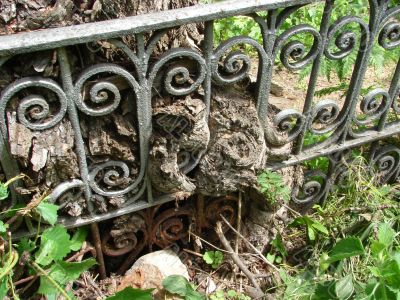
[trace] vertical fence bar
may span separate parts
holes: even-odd
[[[91,202],[92,194],[88,181],[88,168],[86,159],[86,155],[84,147],[84,143],[80,127],[78,112],[75,106],[74,97],[74,90],[71,72],[67,53],[64,47],[57,50],[60,66],[62,83],[68,100],[68,117],[72,124],[74,131],[76,152],[77,152],[81,178],[84,183],[84,192],[86,201],[90,214],[94,215],[93,207],[93,203]],[[99,264],[100,278],[106,278],[106,273],[103,255],[101,245],[101,240],[98,226],[95,222],[91,224],[91,231],[97,256],[97,260]]]
[[[314,96],[315,91],[321,64],[324,54],[325,48],[328,47],[327,42],[327,36],[330,24],[330,20],[333,8],[334,8],[334,0],[327,0],[324,9],[320,27],[320,32],[322,43],[322,48],[317,56],[314,61],[311,72],[304,105],[303,110],[303,115],[307,118],[303,129],[300,133],[295,144],[294,154],[298,154],[302,151],[303,147],[304,139],[306,132],[309,126],[312,125],[312,108]]]

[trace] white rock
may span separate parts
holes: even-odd
[[[139,258],[129,270],[125,274],[121,280],[118,290],[121,290],[128,286],[144,289],[154,288],[156,289],[153,294],[155,299],[163,299],[164,294],[162,284],[164,278],[171,275],[181,275],[189,280],[189,275],[186,267],[182,262],[176,253],[171,250],[162,250],[147,254]]]

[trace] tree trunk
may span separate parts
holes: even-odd
[[[11,34],[16,32],[27,31],[46,28],[57,27],[86,23],[103,20],[120,18],[153,12],[179,8],[193,5],[198,3],[198,0],[74,0],[28,0],[24,1],[6,0],[0,1],[0,34]]]

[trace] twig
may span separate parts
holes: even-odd
[[[237,222],[237,232],[241,232],[241,222],[242,204],[242,195],[241,191],[239,191],[238,204]],[[239,249],[239,245],[240,239],[238,235],[236,236],[235,249],[235,253],[238,254]]]
[[[95,250],[95,248],[89,244],[89,243],[85,241],[85,245],[83,245],[81,250],[78,252],[77,252],[66,260],[68,262],[77,261],[77,259],[81,256],[82,256],[88,252],[91,252],[92,256],[95,257],[96,257],[97,253]]]
[[[220,221],[218,221],[216,225],[216,226],[215,230],[221,242],[225,249],[229,252],[232,259],[249,279],[256,290],[259,295],[264,294],[257,282],[254,276],[254,274],[252,274],[241,260],[238,255],[233,250],[229,242],[226,238],[224,234],[222,229],[222,225]]]
[[[44,276],[45,276],[48,281],[66,298],[64,299],[72,300],[71,298],[66,292],[54,279],[49,276],[47,272],[38,265],[38,264],[33,261],[31,261],[30,264],[33,268]]]
[[[222,249],[216,246],[197,235],[192,232],[190,234],[199,239],[203,242],[214,248],[219,251],[226,253],[231,254],[229,251]],[[232,252],[234,252],[233,249]]]
[[[250,242],[240,233],[234,228],[233,227],[222,215],[220,215],[222,219],[231,230],[232,230],[248,244],[258,255],[264,262],[272,268],[279,273],[279,269],[265,258],[259,250]]]
[[[183,251],[187,252],[188,253],[202,258],[203,256],[203,255],[197,252],[193,251],[189,249],[184,248]]]
[[[285,204],[281,205],[284,207],[294,214],[294,215],[299,216],[300,216],[301,218],[302,214],[293,209],[289,206]]]

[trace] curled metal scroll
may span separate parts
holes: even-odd
[[[390,96],[386,90],[380,89],[375,89],[367,94],[361,102],[360,104],[360,108],[363,115],[361,115],[362,119],[360,119],[360,116],[356,116],[353,118],[354,122],[358,125],[364,125],[369,124],[375,120],[379,119],[385,111],[389,108],[390,102]],[[378,99],[381,98],[381,100]]]
[[[305,120],[304,115],[297,111],[293,109],[289,109],[282,111],[277,114],[274,119],[274,125],[278,128],[280,132],[284,132],[288,134],[287,141],[289,142],[293,140],[300,132],[303,126]],[[291,125],[294,124],[296,125]]]
[[[291,70],[298,70],[312,63],[322,49],[322,40],[320,34],[316,29],[309,25],[302,24],[293,27],[287,30],[277,38],[274,50],[275,54],[280,50],[280,59],[283,65],[287,68]],[[313,44],[310,50],[306,53],[306,46],[301,42],[297,40],[288,40],[299,34],[310,34],[313,36],[314,40]]]
[[[328,100],[323,100],[317,103],[314,108],[313,111],[310,124],[308,129],[314,134],[320,135],[325,134],[334,130],[340,125],[341,121],[342,120],[338,120],[340,109],[336,101],[331,100],[327,99]],[[323,128],[317,128],[312,125],[317,124],[323,125]]]
[[[204,80],[206,72],[206,64],[202,56],[194,50],[183,48],[176,48],[168,51],[161,55],[155,64],[151,68],[148,76],[149,84],[151,87],[155,78],[159,71],[170,62],[176,59],[188,58],[197,62],[198,70],[197,78],[193,80],[190,74],[190,71],[186,65],[173,65],[169,66],[164,77],[164,86],[167,92],[172,95],[179,96],[186,95],[191,93],[198,89]]]
[[[134,182],[130,185],[130,171],[129,167],[125,162],[119,161],[107,161],[107,162],[95,165],[89,174],[89,184],[92,189],[97,193],[103,196],[118,196],[123,195],[137,188],[143,177],[142,171],[138,176]],[[123,189],[113,190],[113,188],[117,188],[121,185],[129,185]],[[97,178],[100,173],[102,173],[101,179]],[[105,187],[101,186],[101,182],[107,186]]]
[[[212,75],[215,82],[219,84],[232,84],[244,79],[248,74],[248,73],[251,68],[251,60],[248,55],[240,51],[234,51],[227,54],[222,63],[222,67],[220,70],[219,63],[226,52],[233,47],[243,44],[249,45],[255,48],[258,53],[261,66],[262,65],[270,62],[270,61],[261,45],[258,42],[251,38],[243,36],[238,36],[229,39],[218,46],[214,51],[212,67]]]
[[[383,26],[381,29],[378,40],[379,44],[386,50],[390,50],[400,46],[400,22],[395,16],[400,14],[400,7],[395,7],[390,9],[385,13],[385,17],[382,22]]]
[[[155,244],[160,248],[164,248],[181,239],[188,235],[188,227],[190,223],[193,213],[191,209],[187,208],[173,208],[164,211],[157,216],[154,220],[150,236],[150,241]]]
[[[326,174],[321,171],[317,170],[312,170],[304,173],[304,182],[302,186],[295,186],[293,189],[291,198],[293,202],[304,205],[312,203],[318,203],[322,199],[323,199],[327,191],[328,187],[328,179]]]
[[[371,174],[380,184],[389,183],[395,181],[400,175],[400,149],[392,145],[386,145],[376,150],[373,156],[370,160],[370,170]]]
[[[119,217],[114,220],[114,225],[110,229],[106,229],[101,244],[103,253],[109,256],[115,257],[129,253],[141,251],[145,246],[147,242],[146,225],[145,219],[141,213],[133,213],[135,214],[126,215]],[[138,239],[140,233],[144,234],[142,238]]]
[[[339,60],[344,58],[349,55],[355,48],[357,44],[357,34],[353,32],[347,30],[339,33],[344,27],[350,24],[359,24],[361,32],[361,46],[364,47],[369,38],[369,27],[361,18],[353,16],[347,16],[337,20],[335,23],[330,26],[328,34],[328,46],[335,37],[335,44],[339,51],[333,52],[331,51],[329,46],[325,48],[325,53],[326,57],[332,60]]]
[[[204,213],[205,219],[205,224],[200,224],[200,227],[211,228],[215,227],[215,223],[221,219],[220,215],[224,216],[228,220],[230,224],[235,224],[237,213],[237,204],[238,198],[231,195],[227,195],[222,197],[213,198],[207,203],[206,208]]]
[[[61,196],[68,191],[78,188],[83,189],[85,185],[83,181],[78,179],[73,179],[73,180],[61,183],[55,188],[53,190],[49,196],[48,201],[52,203],[56,203]]]
[[[74,90],[75,94],[74,98],[77,106],[84,113],[91,116],[100,116],[108,114],[114,111],[119,105],[121,97],[118,87],[113,83],[106,81],[100,81],[94,84],[90,89],[89,96],[90,94],[90,99],[94,107],[89,106],[83,97],[82,91],[86,82],[92,77],[104,73],[118,75],[124,78],[135,92],[136,94],[140,93],[140,88],[135,78],[127,71],[118,65],[112,64],[99,64],[91,67],[84,71],[79,77],[75,84]]]
[[[32,130],[43,130],[51,128],[61,121],[65,115],[67,110],[67,99],[65,94],[61,87],[53,80],[35,77],[30,78],[25,78],[17,80],[6,88],[1,95],[0,104],[0,121],[3,135],[7,137],[7,132],[5,116],[5,112],[7,105],[11,98],[21,91],[28,88],[41,88],[52,92],[56,95],[59,102],[59,108],[57,113],[51,113],[49,104],[43,96],[39,95],[30,95],[23,98],[19,104],[17,111],[19,121],[28,128]],[[30,115],[30,120],[25,116]]]

